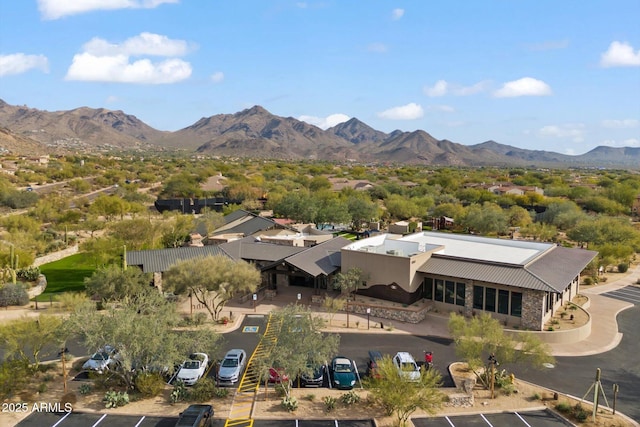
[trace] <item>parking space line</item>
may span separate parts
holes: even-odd
[[[494,427],[487,419],[484,415],[485,414],[480,414],[480,415],[485,422],[491,427]]]
[[[142,416],[142,417],[139,421],[134,427],[139,427],[140,425],[146,417],[147,416]]]
[[[92,427],[94,427],[98,425],[107,415],[108,414],[103,414],[103,415],[95,424],[94,423]]]
[[[448,416],[445,416],[446,421],[447,420],[451,427],[455,427],[455,426],[451,420],[450,420]]]
[[[518,416],[518,417],[527,427],[531,427],[531,425],[524,420],[524,419],[518,412],[514,412],[514,414]]]
[[[632,303],[639,303],[640,301],[640,300],[632,297],[630,297],[623,295],[618,294],[614,292],[610,292],[605,294],[604,295],[610,298],[616,299]]]
[[[63,417],[54,424],[53,425],[52,427],[56,427],[66,419],[71,413],[72,412],[67,412]]]

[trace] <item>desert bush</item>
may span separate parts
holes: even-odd
[[[628,263],[619,263],[617,267],[617,269],[619,273],[623,273],[627,272],[629,267]]]
[[[83,304],[90,300],[88,298],[84,293],[72,292],[66,292],[59,295],[57,299],[59,303],[59,307],[63,310],[68,311],[74,311],[78,307]]]
[[[66,407],[68,405],[74,405],[77,401],[77,397],[75,393],[73,392],[68,392],[61,397],[60,402],[62,407]]]
[[[326,396],[322,399],[325,405],[325,409],[328,413],[334,410],[337,402],[336,398],[332,396]]]
[[[214,397],[219,398],[226,398],[229,394],[229,390],[226,388],[220,387],[216,387],[214,391]]]
[[[193,324],[197,326],[204,324],[207,319],[207,314],[202,312],[197,312],[199,313],[196,313],[193,320]]]
[[[342,403],[348,406],[355,404],[360,402],[360,396],[352,390],[347,393],[344,393],[340,398]]]
[[[135,386],[138,391],[144,396],[149,397],[157,396],[163,391],[165,382],[160,374],[156,373],[143,372],[137,375],[135,379]]]
[[[571,406],[568,403],[564,402],[559,402],[555,407],[558,411],[564,414],[569,414],[572,410]]]
[[[298,409],[298,402],[296,398],[292,396],[285,396],[282,401],[281,404],[282,407],[289,412],[293,412]]]
[[[316,396],[315,394],[307,394],[304,398],[309,401],[312,402],[315,400]]]
[[[216,386],[214,381],[210,378],[202,378],[192,387],[189,393],[189,399],[198,402],[203,402],[211,399],[215,396]]]
[[[79,386],[78,391],[80,394],[84,396],[89,394],[92,392],[92,388],[91,384],[85,383],[84,383]]]
[[[10,360],[0,363],[0,398],[4,400],[14,395],[14,393],[21,389],[26,382],[32,375],[28,362],[24,360]]]
[[[584,409],[580,403],[577,403],[573,408],[572,414],[577,421],[582,422],[586,421],[588,417],[589,413]]]
[[[37,280],[40,274],[40,270],[39,267],[28,267],[19,269],[16,273],[17,279],[29,282],[33,282]]]
[[[103,401],[106,409],[113,408],[123,406],[129,403],[129,397],[127,392],[106,391]]]
[[[171,403],[175,403],[183,401],[187,399],[189,393],[187,388],[182,381],[178,381],[174,384],[174,388],[170,395],[170,399]]]
[[[23,306],[29,304],[29,297],[25,287],[22,283],[19,282],[15,284],[11,283],[4,284],[0,288],[0,307],[15,306]]]

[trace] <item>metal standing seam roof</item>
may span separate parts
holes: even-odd
[[[439,256],[435,254],[420,267],[418,271],[425,273],[517,287],[527,289],[559,293],[564,291],[571,282],[589,263],[596,256],[598,252],[575,249],[556,247],[524,266],[516,264],[498,264],[466,259],[458,259]]]
[[[328,275],[339,269],[341,265],[341,248],[352,242],[342,237],[336,237],[336,238],[326,241],[297,254],[290,256],[285,261],[289,264],[305,272],[314,277],[322,275]]]
[[[127,252],[126,257],[127,265],[134,266],[141,266],[144,273],[148,273],[163,272],[167,270],[174,264],[178,262],[199,257],[214,256],[219,255],[228,256],[221,248],[215,245],[209,245],[198,247],[185,247],[162,249],[153,250],[133,251]]]
[[[253,237],[249,236],[244,238],[220,244],[220,248],[229,256],[233,259],[253,260],[260,261],[278,261],[303,251],[309,249],[305,247],[282,245],[258,241]]]

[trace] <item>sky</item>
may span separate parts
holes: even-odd
[[[0,0],[0,100],[50,112],[85,107],[119,110],[135,116],[156,129],[174,131],[191,125],[203,117],[235,113],[258,104],[277,116],[297,118],[325,129],[354,117],[382,132],[424,130],[434,137],[470,146],[490,140],[521,148],[571,154],[583,154],[600,145],[640,148],[640,0],[239,0]]]

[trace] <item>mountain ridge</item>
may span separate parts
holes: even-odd
[[[218,114],[198,119],[193,124],[173,132],[157,130],[124,111],[99,108],[80,107],[72,110],[50,112],[24,106],[13,106],[0,99],[0,127],[4,128],[0,135],[0,152],[19,152],[22,145],[34,151],[34,144],[42,146],[42,150],[132,150],[145,151],[178,150],[208,155],[295,160],[303,159],[378,163],[453,166],[616,167],[640,168],[640,148],[599,146],[584,154],[574,156],[541,150],[529,150],[498,143],[492,140],[473,145],[464,145],[446,139],[438,140],[424,130],[382,132],[355,118],[324,130],[316,126],[294,118],[274,115],[259,104],[232,114]]]

